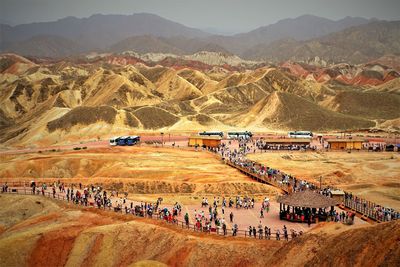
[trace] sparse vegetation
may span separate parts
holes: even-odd
[[[47,127],[51,133],[52,132],[58,129],[64,130],[68,130],[72,127],[79,124],[84,125],[94,124],[99,121],[103,121],[110,124],[114,123],[117,112],[114,108],[107,106],[101,106],[99,107],[79,107],[75,108],[60,118],[52,121],[47,124]]]

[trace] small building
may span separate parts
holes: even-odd
[[[368,141],[364,139],[354,138],[334,138],[332,139],[327,139],[323,140],[327,143],[328,143],[328,147],[329,149],[338,150],[356,149],[360,150],[363,148],[363,144],[368,142]]]
[[[270,139],[263,139],[263,143],[269,145],[310,145],[311,139],[305,138],[272,138]]]
[[[200,136],[196,135],[198,136],[190,136],[189,139],[189,144],[187,144],[191,147],[197,146],[202,147],[209,147],[214,148],[218,147],[221,143],[222,138],[218,136]]]
[[[262,139],[263,144],[262,147],[263,150],[297,150],[310,148],[311,139],[307,138],[272,138],[270,139]]]
[[[345,199],[344,200],[345,195],[344,191],[340,190],[331,190],[331,195],[332,199],[336,200],[339,203],[343,203]]]

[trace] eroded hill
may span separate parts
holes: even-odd
[[[5,54],[0,57],[1,74],[0,113],[1,143],[25,145],[35,143],[51,144],[84,136],[88,139],[123,134],[132,131],[196,131],[208,129],[233,129],[239,127],[257,131],[297,129],[308,130],[335,130],[380,127],[399,131],[396,121],[400,115],[399,81],[400,73],[389,64],[385,66],[384,59],[364,65],[341,64],[328,67],[320,67],[303,63],[286,62],[279,66],[266,66],[254,69],[235,69],[227,65],[213,66],[194,61],[186,62],[175,61],[173,65],[165,64],[166,57],[158,62],[142,60],[131,55],[118,55],[118,60],[112,55],[89,60],[68,60],[52,62],[27,59],[13,54]]]

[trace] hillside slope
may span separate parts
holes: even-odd
[[[257,126],[272,127],[286,129],[292,129],[296,128],[317,130],[328,129],[354,129],[373,127],[374,123],[367,120],[348,116],[330,111],[321,107],[315,103],[290,93],[284,92],[274,92],[256,103],[249,111],[227,121],[230,124],[238,124],[244,126]]]

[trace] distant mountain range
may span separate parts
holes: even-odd
[[[130,15],[94,15],[88,18],[81,18],[69,17],[52,22],[35,23],[12,26],[0,24],[1,39],[0,48],[1,52],[13,52],[27,56],[50,57],[58,58],[90,52],[113,52],[134,51],[140,53],[167,53],[179,55],[196,53],[200,51],[221,52],[225,54],[235,54],[247,59],[277,62],[289,59],[306,60],[317,56],[327,61],[338,62],[342,61],[355,63],[368,61],[382,56],[386,54],[399,54],[399,22],[386,22],[354,17],[348,17],[335,21],[315,16],[307,15],[292,19],[285,19],[273,24],[261,27],[249,32],[231,36],[215,35],[174,22],[152,14],[141,13]]]
[[[305,41],[300,41],[293,39],[288,39],[276,41],[270,44],[260,44],[248,50],[243,54],[244,58],[256,59],[260,60],[283,61],[287,60],[300,61],[308,60],[317,56],[331,62],[343,62],[362,63],[390,54],[400,55],[400,21],[387,22],[385,21],[378,21],[350,28],[321,37]]]
[[[161,36],[165,37],[178,36],[184,36],[189,38],[200,37],[205,37],[209,35],[201,30],[190,28],[183,25],[152,14],[142,13],[130,15],[103,15],[99,14],[93,15],[88,18],[67,17],[53,22],[44,22],[18,25],[13,27],[6,25],[1,25],[2,41],[7,44],[23,41],[38,35],[54,35],[78,42],[84,47],[88,49],[104,49],[119,41],[132,36],[147,35]]]
[[[371,20],[355,17],[349,17],[336,21],[316,16],[308,15],[304,15],[293,19],[284,19],[267,26],[260,27],[252,31],[231,36],[211,36],[206,39],[216,43],[237,54],[241,54],[253,46],[260,44],[268,44],[274,41],[287,38],[292,38],[298,40],[306,40],[322,36],[330,33],[335,32],[351,27],[369,23]]]

